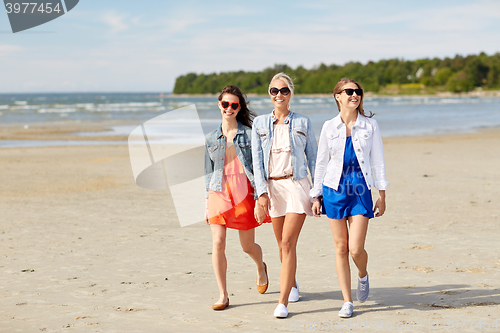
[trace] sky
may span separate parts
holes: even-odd
[[[414,59],[485,53],[491,55],[500,52],[500,0],[450,0],[391,1],[387,0],[367,1],[312,1],[239,1],[99,0],[81,0],[74,9],[53,21],[19,33],[12,33],[6,12],[0,10],[0,93],[27,92],[172,92],[176,77],[192,72],[205,74],[232,71],[259,71],[277,64],[286,64],[294,68],[301,65],[309,69],[324,63],[341,65],[350,61],[366,62],[393,58]]]

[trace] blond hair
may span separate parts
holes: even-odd
[[[279,74],[274,75],[270,82],[268,89],[268,93],[270,94],[269,90],[271,89],[272,82],[278,79],[281,79],[287,86],[290,90],[291,91],[291,95],[289,103],[287,107],[290,111],[290,103],[294,95],[294,86],[293,81],[289,76],[282,72],[278,73]]]

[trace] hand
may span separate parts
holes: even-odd
[[[205,221],[207,225],[211,224],[209,222],[209,214],[208,203],[208,199],[206,203],[205,214]]]
[[[381,196],[376,202],[374,207],[375,217],[380,217],[385,213],[386,207],[385,196],[383,197]],[[378,208],[378,212],[377,210]]]
[[[321,208],[320,201],[316,199],[313,202],[312,209],[313,215],[316,217],[320,217],[321,215]]]
[[[269,207],[269,198],[266,192],[257,199],[256,205],[259,205],[263,211],[265,215],[269,215],[269,211],[268,213]]]
[[[256,202],[254,210],[254,216],[259,225],[261,225],[265,219],[266,218],[266,214],[264,210],[262,209],[261,205],[258,204],[256,200]]]

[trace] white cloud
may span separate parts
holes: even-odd
[[[25,48],[16,45],[0,44],[0,57],[6,57],[13,53],[23,51],[24,49]]]
[[[440,32],[452,32],[456,33],[463,32],[477,32],[485,29],[494,22],[498,25],[498,20],[500,20],[500,2],[490,4],[485,8],[484,4],[474,3],[467,5],[452,7],[441,8],[437,10],[423,12],[421,11],[414,14],[411,26],[416,29],[421,31]]]
[[[124,23],[124,21],[126,17],[126,15],[121,15],[114,12],[108,12],[102,15],[102,21],[111,27],[111,33],[113,34],[121,32],[126,30],[130,27],[128,25]]]

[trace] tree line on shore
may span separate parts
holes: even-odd
[[[335,84],[340,78],[347,77],[358,81],[366,91],[384,94],[429,94],[446,91],[455,92],[466,92],[479,88],[491,90],[500,89],[500,52],[490,56],[484,53],[465,56],[457,55],[453,58],[408,60],[400,59],[381,60],[377,62],[371,61],[365,64],[358,62],[350,62],[341,66],[333,64],[329,66],[322,64],[309,70],[300,65],[295,69],[283,64],[278,64],[273,67],[267,68],[259,72],[247,72],[243,71],[206,74],[191,73],[177,77],[173,93],[178,94],[215,94],[219,92],[228,84],[235,84],[246,93],[267,94],[269,82],[274,75],[279,72],[284,72],[293,78],[296,86],[296,94],[308,94],[331,93]]]

